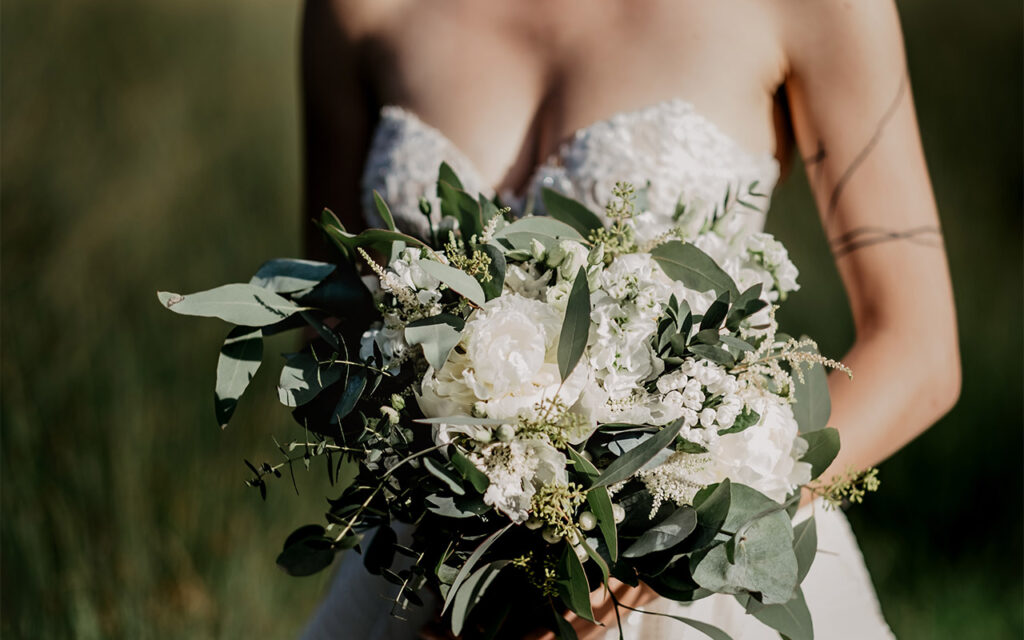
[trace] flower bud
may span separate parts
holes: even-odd
[[[581,562],[585,562],[589,559],[589,555],[586,550],[582,545],[575,545],[573,548],[578,558]]]
[[[543,525],[543,521],[531,515],[524,523],[527,528],[531,530],[539,529]]]
[[[553,527],[548,527],[542,532],[542,536],[545,541],[551,544],[555,544],[561,540],[561,537],[557,533]]]
[[[380,412],[382,416],[386,418],[389,424],[394,425],[398,424],[399,420],[399,415],[397,411],[390,406],[385,405],[380,407]]]
[[[504,424],[498,427],[495,432],[497,439],[503,442],[509,442],[515,437],[515,429],[512,425]]]
[[[392,408],[393,406],[397,411],[401,411],[406,407],[405,399],[401,395],[397,394],[392,394],[390,399]]]
[[[604,243],[597,243],[590,251],[588,255],[588,263],[591,265],[599,265],[604,262],[605,250]]]
[[[431,213],[432,209],[432,205],[427,198],[421,196],[418,203],[419,210],[423,216],[429,217]]]
[[[533,258],[539,262],[544,260],[546,250],[545,245],[535,238],[531,240],[530,247],[530,252]]]

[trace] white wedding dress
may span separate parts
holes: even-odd
[[[756,192],[763,195],[757,210],[748,208],[740,224],[750,231],[762,230],[769,196],[779,177],[779,166],[772,154],[755,154],[743,148],[684,100],[668,100],[639,110],[620,113],[577,131],[548,162],[537,168],[524,194],[497,194],[515,212],[543,213],[539,195],[542,186],[556,189],[601,212],[617,180],[648,187],[644,227],[651,238],[672,226],[677,203],[690,210],[715,207],[740,186],[756,184]],[[441,160],[452,166],[468,192],[493,194],[470,162],[446,136],[401,107],[384,107],[371,147],[363,179],[364,212],[369,226],[382,226],[372,202],[372,190],[378,191],[389,205],[399,228],[422,236],[428,226],[418,204],[423,195],[432,203],[435,217],[440,211],[433,190]],[[844,514],[814,505],[819,552],[803,585],[817,640],[870,640],[894,638],[883,618],[859,548]],[[359,555],[346,555],[328,595],[302,636],[309,640],[343,638],[401,640],[416,638],[419,627],[434,615],[430,605],[405,611],[405,621],[390,617],[392,587],[379,578],[365,573]],[[660,598],[643,609],[693,618],[716,625],[738,640],[778,639],[778,634],[745,612],[732,596],[714,595],[687,606]],[[665,640],[706,636],[674,620],[661,616],[632,613],[624,618],[623,630],[628,640]],[[806,518],[813,507],[807,506],[797,518]],[[617,629],[607,633],[607,640],[618,639]]]

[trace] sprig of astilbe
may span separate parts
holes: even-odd
[[[818,351],[817,343],[809,338],[798,339],[790,338],[784,342],[777,342],[776,337],[778,326],[775,316],[778,307],[772,304],[769,308],[769,320],[766,332],[759,346],[754,350],[745,353],[742,361],[733,371],[742,379],[760,387],[765,379],[769,380],[779,389],[792,389],[794,385],[793,375],[782,368],[781,363],[787,363],[798,381],[804,383],[804,367],[810,368],[814,364],[820,364],[825,367],[844,371],[852,380],[852,371],[845,365],[840,362],[822,355]]]
[[[589,240],[595,245],[604,244],[604,258],[607,263],[618,255],[635,252],[637,248],[635,240],[635,230],[630,223],[636,214],[635,200],[636,194],[634,187],[629,183],[617,182],[612,191],[612,196],[605,208],[605,214],[612,223],[609,227],[601,227],[590,232]]]
[[[399,280],[395,274],[386,270],[376,263],[362,247],[358,247],[357,250],[378,278],[382,289],[394,297],[402,311],[406,322],[430,315],[431,309],[423,305],[417,298],[414,291]]]
[[[877,468],[871,467],[858,471],[849,466],[844,474],[834,476],[829,484],[812,487],[812,491],[823,498],[826,508],[833,509],[840,508],[844,502],[855,503],[862,503],[866,493],[877,491],[880,485]]]

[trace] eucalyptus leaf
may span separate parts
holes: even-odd
[[[817,552],[817,540],[815,520],[813,516],[794,526],[794,552],[797,558],[798,570],[798,584],[803,582],[813,562]]]
[[[619,603],[621,607],[647,615],[652,615],[669,618],[682,623],[702,633],[713,640],[733,640],[728,634],[713,625],[697,620],[690,618],[641,609],[636,609],[627,605]]]
[[[694,534],[686,540],[685,549],[690,552],[700,550],[713,542],[725,523],[730,510],[731,496],[731,482],[726,478],[720,483],[706,487],[697,493],[693,501],[697,518],[697,523]]]
[[[335,406],[332,413],[330,423],[338,423],[348,415],[349,415],[354,408],[361,397],[367,385],[367,379],[366,370],[361,367],[350,367],[348,374],[348,378],[344,389],[341,396]]]
[[[546,213],[552,217],[571,226],[584,236],[588,236],[590,232],[603,227],[601,219],[581,203],[554,190],[544,187],[541,194]]]
[[[589,287],[585,267],[581,267],[577,274],[566,303],[566,310],[561,329],[557,353],[557,360],[560,374],[563,381],[567,379],[581,358],[586,348],[590,330],[591,320],[590,316],[591,308]]]
[[[446,162],[442,162],[439,168],[438,182],[445,182],[460,190],[464,190],[463,184],[450,165]],[[437,195],[441,197],[440,188],[439,186]]]
[[[505,256],[503,252],[499,247],[492,244],[485,244],[483,245],[477,245],[476,249],[486,254],[490,260],[488,265],[487,278],[481,279],[481,286],[485,294],[486,299],[490,300],[498,297],[502,294],[507,265]]]
[[[628,451],[612,462],[604,471],[593,486],[608,486],[627,479],[668,446],[672,443],[682,428],[683,423],[681,419],[664,427],[653,436]]]
[[[826,426],[830,417],[831,405],[828,387],[827,374],[823,366],[819,363],[812,363],[809,368],[803,366],[803,383],[798,376],[793,374],[795,401],[792,406],[793,412],[798,424],[801,433],[818,430]],[[810,347],[805,347],[805,351],[817,352]]]
[[[453,465],[459,472],[473,487],[477,492],[481,493],[485,492],[490,482],[487,476],[474,465],[466,456],[456,449],[451,452],[450,458]]]
[[[292,293],[313,288],[337,269],[336,265],[317,261],[294,259],[280,258],[266,261],[251,279],[249,283],[278,293]]]
[[[509,237],[516,234],[524,234],[535,237],[542,241],[546,238],[550,242],[556,242],[564,239],[569,240],[584,241],[583,237],[577,230],[563,222],[546,216],[529,216],[518,219],[494,234],[496,239]],[[526,242],[527,249],[530,242]]]
[[[436,370],[440,370],[452,349],[458,344],[462,337],[461,332],[465,324],[463,319],[449,314],[441,314],[410,322],[405,329],[405,339],[409,345],[420,345],[429,364]]]
[[[486,565],[474,573],[461,584],[455,593],[452,609],[452,632],[457,635],[461,633],[465,621],[473,607],[479,602],[490,585],[509,561],[501,560]],[[451,589],[455,590],[457,586],[453,585]]]
[[[727,351],[719,347],[705,344],[693,344],[688,348],[694,354],[712,362],[726,366],[732,366],[735,362],[735,357]]]
[[[453,582],[443,605],[442,614],[447,611],[451,603],[453,597],[475,566],[490,547],[499,537],[510,529],[513,525],[511,523],[487,537],[474,551],[460,569],[458,574]]]
[[[278,556],[276,562],[288,575],[300,577],[315,574],[330,565],[333,561],[336,551],[333,540],[322,535],[314,535],[311,528],[304,527],[291,535],[282,551]],[[296,535],[303,531],[302,535]]]
[[[580,617],[593,622],[594,618],[590,600],[591,590],[583,567],[572,546],[566,543],[556,566],[555,588],[565,605]]]
[[[226,427],[242,395],[260,366],[263,353],[262,331],[258,328],[236,326],[229,332],[221,348],[217,366],[215,392],[215,411],[218,422],[222,429]]]
[[[740,294],[732,278],[722,270],[712,258],[692,244],[671,240],[656,247],[650,253],[669,277],[699,291],[713,290],[720,295],[729,291],[735,298]]]
[[[746,528],[745,532],[734,537],[734,556],[731,563],[728,556],[729,543],[716,545],[702,558],[695,557],[691,568],[694,581],[702,587],[718,593],[729,593],[736,594],[748,591],[760,593],[764,604],[781,604],[789,601],[797,585],[798,566],[793,547],[793,530],[787,512],[777,511],[752,521]]]
[[[380,575],[383,570],[391,567],[394,558],[397,541],[397,534],[390,526],[382,525],[373,536],[363,555],[364,565],[368,572],[375,575]]]
[[[341,378],[345,365],[320,365],[314,356],[309,353],[301,352],[286,355],[286,364],[282,369],[278,386],[278,396],[281,403],[289,407],[296,407],[304,404],[316,397],[323,389],[332,385]]]
[[[639,539],[623,552],[623,557],[636,558],[652,553],[669,549],[681,542],[695,530],[697,523],[697,515],[695,510],[687,505],[679,508],[667,518],[643,533]]]
[[[726,291],[719,296],[709,307],[704,315],[700,324],[700,330],[717,330],[725,319],[729,308],[730,293]]]
[[[486,299],[483,290],[477,280],[468,274],[461,270],[430,259],[420,259],[417,264],[427,273],[435,277],[471,302],[478,306],[485,305]]]
[[[812,479],[816,479],[825,471],[835,458],[840,448],[840,439],[839,432],[833,428],[827,428],[803,433],[801,437],[808,442],[808,449],[800,460],[812,465],[811,475]]]
[[[586,495],[589,508],[595,516],[611,560],[616,561],[618,557],[618,538],[614,513],[610,496],[606,487],[595,487],[588,490]],[[574,463],[575,469],[586,478],[586,487],[594,482],[600,475],[599,470],[589,461],[569,446],[566,450]]]
[[[461,478],[457,475],[455,471],[448,468],[444,465],[429,457],[422,457],[422,462],[427,471],[439,479],[456,495],[464,495],[465,491],[461,483]]]
[[[162,291],[158,293],[158,298],[165,307],[178,314],[203,317],[216,317],[233,324],[252,327],[261,327],[279,322],[299,311],[300,307],[293,302],[271,291],[255,285],[238,283],[225,285],[210,290],[184,295]]]
[[[746,607],[747,612],[766,625],[776,630],[785,638],[789,640],[814,640],[812,619],[805,600],[802,590],[798,588],[794,597],[784,604],[762,604],[749,595],[743,594],[737,596],[737,600]]]
[[[474,236],[478,236],[482,230],[481,210],[478,201],[462,189],[444,181],[439,181],[437,186],[441,204],[442,215],[453,218],[458,221],[460,231],[464,240],[468,241]]]
[[[373,198],[376,210],[389,231],[395,231],[396,229],[394,218],[387,204],[375,189],[373,192]]]

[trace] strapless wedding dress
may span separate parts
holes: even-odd
[[[539,191],[546,186],[583,202],[596,212],[602,212],[616,182],[625,181],[639,187],[646,185],[646,205],[640,228],[651,239],[673,227],[678,206],[702,220],[739,188],[752,188],[755,207],[747,208],[730,233],[762,230],[770,194],[779,177],[779,164],[770,153],[757,154],[745,149],[684,100],[669,100],[635,111],[623,112],[577,131],[547,162],[537,168],[523,193],[496,194],[515,212],[544,213]],[[385,106],[372,143],[363,178],[364,213],[369,226],[382,226],[372,202],[372,191],[377,190],[389,204],[399,229],[424,236],[428,225],[418,206],[421,196],[432,202],[435,217],[440,212],[433,190],[439,164],[444,160],[454,169],[468,192],[495,195],[463,153],[442,133],[401,107]],[[803,585],[817,640],[870,640],[894,638],[885,622],[856,540],[842,512],[814,506],[819,552]],[[406,640],[416,638],[418,629],[433,616],[432,604],[403,612],[404,620],[390,616],[393,587],[362,569],[360,556],[349,553],[343,559],[328,595],[305,631],[305,639]],[[747,614],[731,596],[716,595],[686,606],[661,598],[643,607],[648,611],[690,617],[716,625],[738,640],[778,639],[778,634]],[[630,640],[673,640],[679,638],[704,638],[702,634],[664,616],[632,613],[624,617],[624,634]],[[617,629],[607,633],[607,640],[618,639]],[[797,517],[810,515],[810,504]]]

